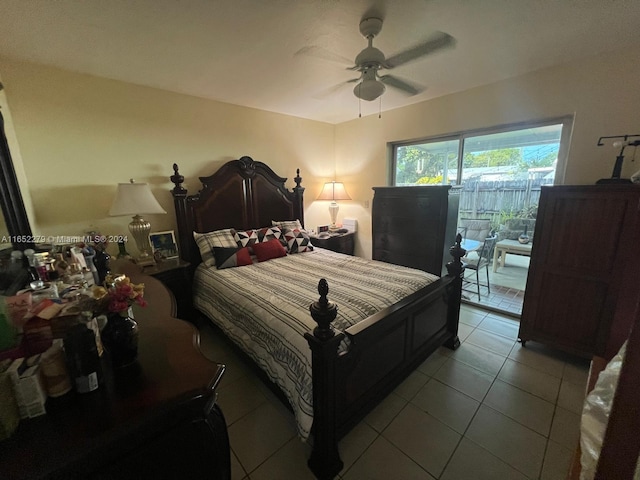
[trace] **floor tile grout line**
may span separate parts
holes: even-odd
[[[463,437],[475,444],[475,442],[466,436],[470,426],[477,416],[481,406],[485,406],[490,409],[512,420],[522,426],[544,437],[546,439],[543,458],[540,467],[537,478],[541,477],[544,467],[546,458],[550,447],[551,437],[551,427],[549,430],[549,434],[545,435],[533,430],[514,419],[502,413],[485,403],[488,393],[496,383],[496,380],[505,381],[498,377],[505,367],[507,360],[511,360],[514,362],[542,373],[542,370],[539,370],[525,363],[519,361],[509,356],[518,346],[519,342],[515,341],[506,357],[502,353],[496,352],[484,346],[475,344],[473,341],[467,341],[468,337],[478,330],[502,337],[511,341],[513,339],[482,327],[482,322],[492,314],[492,312],[487,312],[479,323],[472,325],[467,324],[470,330],[469,335],[464,339],[462,343],[467,343],[474,346],[506,358],[495,376],[492,375],[492,379],[488,390],[483,396],[471,418],[467,424],[462,434],[456,431],[461,436],[444,466],[440,474],[437,478],[440,478],[445,473],[447,468],[450,464],[455,454],[460,447]],[[384,435],[384,432],[399,414],[407,408],[407,404],[411,403],[415,408],[416,406],[412,402],[416,395],[414,395],[408,399],[401,396],[404,402],[403,406],[398,414],[394,415],[392,419],[388,422],[381,432],[371,429],[376,433],[373,439],[362,453],[352,461],[348,469],[341,472],[340,478],[347,474],[353,467],[369,449],[377,439],[382,436],[386,440],[388,441]],[[559,377],[553,376],[560,380],[560,386],[556,392],[555,397],[555,401],[552,419],[552,426],[560,407],[558,404],[562,383],[564,380],[564,373],[566,369],[567,362],[565,360],[562,370],[562,376]],[[446,361],[433,370],[433,374],[430,375],[423,372],[422,373],[427,379],[423,387],[433,379],[440,383],[443,383],[434,377],[443,367]],[[293,440],[289,439],[279,448],[274,452],[263,462],[253,470],[253,474],[262,465],[284,448]],[[541,399],[549,403],[553,403],[548,400],[531,393],[515,385],[509,384],[515,388]],[[422,470],[426,472],[430,475],[433,475],[414,461],[403,451],[397,447],[402,453],[402,454],[408,458]],[[483,447],[478,445],[484,451],[518,471],[515,467],[497,457]],[[477,309],[471,307],[466,310],[477,315]],[[493,316],[499,321],[510,321],[510,320]],[[243,478],[250,478],[250,473],[243,472],[247,475]],[[447,360],[450,358],[459,361],[453,357],[447,354]],[[567,379],[567,383],[576,384],[576,382],[572,382]],[[436,418],[436,420],[450,428],[447,424],[445,424]],[[483,370],[475,369],[481,372],[487,374]],[[236,458],[242,467],[239,459],[236,454]],[[464,396],[469,397],[462,392],[459,392]],[[267,401],[271,402],[271,399],[267,398]],[[454,388],[448,385],[446,386],[450,388]],[[560,444],[565,449],[564,445]],[[475,368],[472,365],[471,368]],[[291,438],[295,439],[295,436]]]

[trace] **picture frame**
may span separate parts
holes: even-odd
[[[177,258],[179,256],[175,235],[173,230],[156,232],[149,234],[149,239],[152,249],[154,258],[167,259]]]

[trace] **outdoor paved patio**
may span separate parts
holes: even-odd
[[[521,315],[530,257],[510,254],[507,258],[505,266],[498,268],[497,272],[493,272],[490,265],[489,270],[489,280],[491,287],[491,294],[487,292],[486,286],[480,286],[480,302],[475,289],[475,284],[464,284],[463,301],[475,305],[493,310],[498,310],[516,317]],[[486,274],[483,269],[480,274],[480,283],[486,283]]]

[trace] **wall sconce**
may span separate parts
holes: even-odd
[[[339,207],[335,200],[351,200],[351,198],[346,191],[343,183],[341,182],[331,181],[333,182],[326,182],[317,200],[332,200],[329,209],[331,220],[330,230],[334,231],[338,229],[336,222]]]
[[[129,230],[135,240],[139,253],[137,263],[141,265],[149,265],[155,263],[151,250],[149,239],[149,235],[151,228],[150,223],[142,218],[142,214],[165,214],[167,213],[161,206],[154,197],[148,184],[144,183],[135,183],[132,178],[129,183],[122,183],[118,184],[118,189],[109,213],[110,216],[114,216],[133,215],[132,222],[129,223]]]

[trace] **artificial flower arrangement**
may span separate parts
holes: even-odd
[[[94,310],[95,315],[103,314],[118,313],[124,317],[128,316],[129,308],[134,305],[138,305],[145,308],[147,305],[144,295],[144,283],[136,284],[132,283],[129,277],[123,275],[115,276],[108,274],[105,280],[105,286],[94,286],[92,292],[93,297],[96,303]]]

